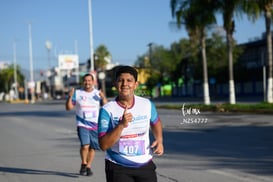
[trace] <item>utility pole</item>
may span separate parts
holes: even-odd
[[[16,58],[16,43],[14,40],[13,45],[14,59],[14,64],[13,62],[14,66],[14,84],[15,94],[15,98],[18,99],[18,90],[17,86],[18,88],[17,79],[17,70],[16,61],[17,63]]]
[[[149,65],[151,65],[152,55],[152,49],[153,43],[149,43],[148,45],[149,49]]]
[[[52,47],[52,43],[51,42],[47,40],[45,43],[46,48],[48,53],[48,70],[46,76],[47,74],[48,86],[48,95],[50,99],[52,98],[51,89],[52,91],[51,86],[51,68],[50,51]]]
[[[34,96],[35,98],[35,85],[33,71],[33,64],[32,49],[32,36],[31,27],[31,23],[28,24],[29,32],[29,56],[30,72],[30,82],[31,98],[31,103],[34,103],[35,101]]]
[[[76,83],[79,84],[80,83],[79,78],[79,62],[77,63],[76,72]],[[78,55],[78,43],[76,39],[75,42],[75,54]]]
[[[93,53],[94,55],[93,50],[93,37],[92,22],[92,5],[91,0],[88,0],[88,4],[89,16],[89,27],[90,43],[90,65],[91,63],[90,69],[89,71],[93,72],[94,70],[94,62]]]

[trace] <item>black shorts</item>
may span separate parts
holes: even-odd
[[[156,165],[151,161],[144,166],[138,168],[134,168],[126,167],[116,164],[108,160],[105,160],[105,169],[107,182],[157,182],[156,169]]]

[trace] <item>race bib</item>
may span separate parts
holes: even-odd
[[[140,155],[144,155],[145,153],[145,141],[143,140],[120,140],[119,143],[119,152],[125,155],[135,156]]]
[[[84,114],[84,118],[87,119],[96,118],[97,117],[97,113],[94,109],[94,111],[85,111]]]

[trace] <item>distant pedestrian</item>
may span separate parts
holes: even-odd
[[[99,150],[97,125],[98,121],[98,117],[100,106],[106,104],[107,100],[102,91],[100,91],[94,88],[94,77],[90,74],[86,74],[83,78],[83,89],[76,89],[72,88],[69,93],[66,103],[66,110],[72,110],[75,106],[76,114],[77,131],[81,146],[80,149],[81,163],[80,174],[89,176],[93,174],[91,167],[93,160],[95,156],[95,150]]]
[[[152,160],[152,153],[160,155],[164,153],[162,130],[162,125],[154,104],[150,100],[135,95],[134,92],[137,88],[138,84],[137,79],[138,73],[133,67],[127,66],[122,66],[117,70],[115,78],[115,85],[118,92],[118,95],[115,100],[109,102],[100,109],[98,125],[99,138],[99,142],[101,149],[106,151],[105,160],[105,169],[107,182],[157,182],[156,167]],[[155,139],[150,145],[149,135],[150,128],[151,128]]]

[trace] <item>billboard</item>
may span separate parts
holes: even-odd
[[[59,55],[58,58],[59,69],[62,70],[70,70],[76,68],[78,68],[79,64],[79,59],[78,55],[74,54],[67,54],[63,55]]]

